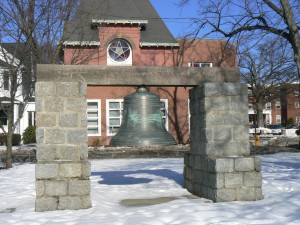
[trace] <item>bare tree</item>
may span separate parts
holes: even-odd
[[[21,1],[15,0],[2,0],[0,4],[0,48],[6,42],[12,42],[16,48],[9,52],[2,48],[2,55],[6,65],[2,68],[7,72],[9,78],[10,86],[9,92],[6,93],[5,99],[10,101],[1,101],[0,105],[7,117],[7,130],[0,124],[2,130],[6,135],[7,152],[6,157],[6,168],[12,168],[12,136],[23,114],[23,110],[29,100],[34,94],[34,84],[36,76],[36,65],[39,63],[58,63],[62,62],[61,55],[63,48],[63,42],[67,39],[66,32],[71,18],[78,3],[78,0],[63,0],[59,1],[53,0],[25,0]],[[22,100],[22,107],[19,108],[19,114],[15,112],[16,99]]]
[[[267,40],[267,41],[253,48],[247,48],[239,53],[239,63],[241,71],[241,80],[249,85],[251,92],[250,99],[257,116],[257,125],[262,128],[263,124],[263,111],[265,104],[279,98],[281,93],[281,89],[285,89],[286,85],[296,80],[297,80],[297,72],[294,66],[293,58],[290,54],[290,49],[285,42],[280,43],[276,41]]]
[[[294,62],[297,64],[298,76],[300,78],[300,6],[300,0],[258,0],[254,1],[250,0],[199,0],[199,18],[193,20],[193,22],[197,24],[198,29],[194,30],[194,35],[198,35],[200,31],[203,32],[207,35],[214,33],[218,33],[228,38],[236,38],[239,40],[246,38],[248,42],[252,42],[268,34],[271,34],[285,39],[290,45],[293,51]],[[191,0],[179,0],[182,6],[188,3]]]

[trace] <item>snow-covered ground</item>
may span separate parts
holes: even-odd
[[[72,211],[34,212],[34,205],[35,201],[34,172],[35,164],[15,165],[11,170],[0,170],[0,225],[17,224],[23,225],[56,224],[72,225],[79,224],[86,225],[90,224],[111,225],[187,225],[218,224],[238,225],[253,224],[280,224],[284,225],[291,224],[300,224],[300,153],[278,153],[280,154],[262,156],[263,189],[264,199],[256,202],[239,202],[213,203],[209,200],[194,197],[182,187],[183,181],[183,159],[126,159],[92,160],[91,193],[93,207],[85,210]]]

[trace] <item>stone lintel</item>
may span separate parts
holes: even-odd
[[[83,82],[89,85],[119,86],[117,85],[126,86],[146,85],[153,86],[196,86],[208,82],[228,82],[239,83],[240,77],[238,69],[230,68],[219,68],[215,67],[209,68],[179,67],[140,67],[130,66],[116,67],[102,66],[80,65],[53,65],[39,64],[37,70],[37,82],[66,82],[70,81],[75,82]]]

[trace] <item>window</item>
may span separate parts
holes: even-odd
[[[276,109],[281,109],[281,105],[280,101],[276,101],[275,106]]]
[[[300,116],[296,116],[296,124],[300,124]]]
[[[99,100],[87,100],[87,122],[88,136],[101,136],[101,124],[100,122],[101,118],[100,111],[101,101]]]
[[[107,117],[107,123],[106,121],[107,127],[107,136],[112,136],[116,134],[120,127],[122,122],[123,116],[123,99],[119,99],[111,100],[113,99],[108,99],[106,103],[107,114],[106,119]],[[167,112],[168,106],[168,100],[166,99],[161,99],[161,112],[163,123],[164,123],[167,130],[168,130],[168,110]]]
[[[295,102],[295,108],[299,108],[300,106],[299,102]]]
[[[3,76],[3,89],[5,90],[9,90],[9,73],[6,71],[4,71]]]
[[[8,119],[7,114],[5,110],[6,109],[2,110],[4,109],[0,109],[0,121],[1,125],[7,125],[8,123]]]
[[[162,99],[160,100],[161,102],[161,112],[163,123],[165,126],[166,130],[168,130],[168,110],[167,112],[168,106],[168,100],[166,99]]]
[[[187,65],[190,67],[212,67],[213,66],[212,63],[197,62],[192,62]]]
[[[281,115],[276,115],[276,122],[277,124],[281,124]]]
[[[122,39],[115,39],[109,44],[107,52],[108,57],[106,58],[108,59],[107,61],[108,65],[132,65],[132,57],[131,48],[128,42]]]
[[[111,136],[116,134],[120,127],[121,126],[123,109],[123,99],[118,99],[114,100],[107,100],[106,104],[107,114],[106,119],[107,117],[107,123],[106,121],[107,127],[107,136]]]
[[[294,96],[299,96],[299,91],[294,91]]]
[[[271,106],[271,102],[267,102],[265,105],[266,110],[267,109],[271,109],[272,105]]]
[[[29,111],[28,114],[28,126],[35,126],[36,122],[35,121],[36,116],[35,118],[35,112],[33,111]]]

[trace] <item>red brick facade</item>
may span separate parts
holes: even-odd
[[[141,46],[140,41],[140,26],[127,24],[123,25],[115,24],[113,25],[104,25],[99,28],[99,35],[100,45],[88,46],[76,46],[67,45],[64,51],[64,60],[65,64],[82,64],[106,66],[108,62],[107,48],[112,41],[117,38],[128,42],[131,48],[132,54],[132,66],[181,66],[185,67],[190,66],[202,66],[198,63],[206,63],[205,66],[209,65],[219,67],[237,67],[237,61],[235,47],[225,41],[217,40],[178,40],[180,47],[162,46]],[[163,99],[168,99],[168,127],[169,131],[175,138],[178,143],[187,143],[189,139],[189,87],[151,87],[150,91],[158,94]],[[95,141],[103,145],[108,145],[111,138],[107,133],[107,99],[122,99],[129,93],[135,92],[136,87],[88,86],[87,99],[101,100],[101,105],[100,109],[101,113],[101,135],[93,136],[89,134],[89,144],[92,145]]]

